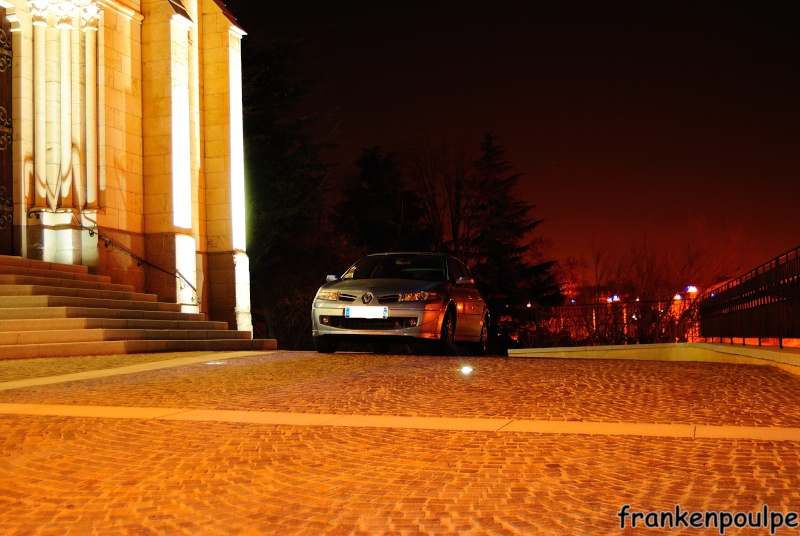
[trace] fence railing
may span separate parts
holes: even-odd
[[[729,338],[778,339],[779,345],[783,347],[783,339],[800,338],[800,247],[789,251],[712,291],[700,297],[698,307],[701,337]]]
[[[603,303],[565,305],[550,308],[533,321],[523,325],[524,329],[515,335],[514,343],[521,347],[645,344],[694,341],[698,336],[697,330],[695,300],[689,299],[674,299],[663,301],[619,301]]]

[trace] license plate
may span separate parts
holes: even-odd
[[[375,319],[383,319],[388,318],[388,307],[353,306],[345,307],[345,317],[350,318]]]

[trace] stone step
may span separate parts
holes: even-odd
[[[79,330],[12,331],[0,331],[0,347],[11,345],[36,345],[44,343],[62,343],[132,340],[211,340],[215,339],[224,340],[228,339],[247,340],[252,339],[251,332],[228,330],[162,330],[140,329],[83,329]]]
[[[208,321],[205,314],[183,312],[180,304],[160,302],[155,294],[135,292],[133,285],[112,284],[110,277],[89,274],[86,266],[68,265],[0,255],[0,359],[97,355],[194,351],[260,351],[277,349],[277,342],[273,339],[253,339],[249,331],[230,330],[226,322]]]
[[[53,307],[74,307],[145,311],[157,311],[180,312],[182,308],[181,304],[150,301],[142,301],[107,299],[87,298],[67,296],[34,295],[36,296],[3,296],[0,302],[0,307],[7,309]]]
[[[138,301],[157,302],[157,296],[153,294],[138,293],[132,292],[82,288],[70,288],[55,286],[33,285],[12,285],[0,284],[0,296],[65,296],[85,298]]]
[[[34,285],[55,286],[67,288],[74,288],[95,289],[112,291],[133,292],[134,288],[132,285],[116,284],[104,281],[80,279],[60,278],[33,275],[29,274],[3,273],[1,266],[0,268],[0,284],[7,285]]]
[[[113,309],[78,307],[31,307],[29,308],[0,308],[0,320],[13,319],[50,319],[73,318],[105,318],[128,319],[173,320],[196,321],[205,320],[205,315],[201,313],[193,313],[166,311],[158,311],[123,309]]]
[[[196,351],[264,351],[277,349],[277,342],[273,339],[210,339],[208,340],[139,340],[53,343],[0,346],[0,360],[9,359],[20,359],[121,354]]]
[[[0,266],[15,267],[29,269],[53,271],[62,273],[79,274],[88,274],[88,267],[81,265],[65,264],[39,260],[33,259],[28,259],[16,256],[0,255]]]
[[[158,330],[228,330],[228,323],[220,321],[172,320],[114,318],[59,318],[55,326],[50,326],[62,330],[103,329],[135,329]],[[43,323],[41,318],[33,319],[20,319],[0,320],[0,332],[13,331],[41,331]]]
[[[50,279],[82,281],[87,282],[111,283],[111,276],[104,276],[79,272],[67,272],[59,270],[52,270],[28,268],[13,266],[7,266],[0,264],[0,274],[17,275],[26,275]]]

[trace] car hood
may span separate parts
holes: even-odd
[[[447,282],[436,282],[402,279],[347,279],[345,280],[339,280],[325,284],[322,288],[329,289],[334,289],[344,291],[366,291],[379,292],[384,293],[393,291],[398,292],[422,290],[435,290]]]

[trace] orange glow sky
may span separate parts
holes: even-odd
[[[227,2],[253,40],[265,34],[276,38],[305,37],[308,41],[305,73],[318,79],[316,89],[323,93],[309,104],[317,111],[335,110],[340,124],[339,148],[326,159],[346,167],[371,145],[393,148],[421,130],[479,138],[485,129],[495,133],[516,171],[523,173],[522,195],[536,206],[534,215],[545,220],[540,233],[552,243],[551,258],[589,258],[594,247],[623,248],[645,239],[655,247],[674,248],[691,238],[722,252],[735,237],[736,261],[742,272],[800,245],[800,30],[800,4],[794,2],[676,1],[664,2],[402,1],[237,1]]]

